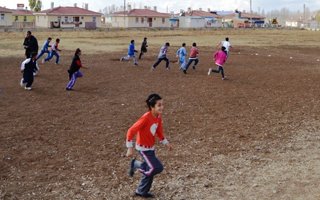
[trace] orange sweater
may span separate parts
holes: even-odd
[[[166,144],[168,143],[167,139],[165,139],[163,132],[162,123],[162,119],[160,115],[158,117],[154,117],[150,111],[146,113],[139,119],[139,120],[130,127],[127,133],[126,144],[127,147],[133,147],[133,140],[135,135],[137,134],[136,143],[136,149],[140,151],[154,150],[155,138],[155,136],[157,136],[162,144]]]

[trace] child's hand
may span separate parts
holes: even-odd
[[[133,155],[133,148],[131,147],[129,147],[126,154],[127,157],[132,157]]]

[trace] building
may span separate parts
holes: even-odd
[[[12,9],[12,13],[13,27],[18,28],[31,28],[35,27],[35,16],[34,16],[32,11],[31,10],[27,10],[27,8],[24,8],[24,4],[17,4],[17,9],[13,10]]]
[[[2,7],[0,7],[0,27],[11,27],[12,25],[12,10]]]
[[[44,10],[43,11],[34,13],[35,19],[36,27],[49,28],[59,28],[63,29],[70,28],[72,29],[77,28],[96,29],[101,27],[101,18],[102,14],[100,13],[88,10],[88,4],[86,4],[86,9],[77,7],[76,3],[73,7],[54,7],[51,5],[52,9]]]
[[[198,10],[192,10],[189,7],[187,12],[183,12],[180,14],[179,21],[180,28],[205,28],[216,27],[214,28],[222,27],[222,18],[218,15],[215,13],[211,13],[209,9],[208,10],[209,12],[204,11],[200,9]]]
[[[160,28],[169,28],[170,26],[169,17],[170,19],[170,14],[157,12],[155,6],[154,10],[148,9],[131,9],[129,5],[128,10],[129,11],[125,11],[115,12],[110,15],[109,16],[112,27],[134,28],[147,28],[151,27]]]

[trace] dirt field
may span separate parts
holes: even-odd
[[[156,199],[167,200],[257,199],[320,199],[320,89],[320,54],[319,33],[303,31],[257,31],[219,31],[200,33],[201,37],[193,38],[194,32],[182,34],[145,32],[150,42],[150,49],[138,66],[118,60],[126,53],[127,42],[131,39],[130,34],[120,33],[107,38],[104,33],[85,32],[83,38],[84,42],[94,38],[87,50],[85,44],[80,44],[83,51],[82,62],[91,69],[83,69],[84,77],[78,80],[73,92],[64,91],[68,80],[66,71],[70,64],[74,47],[72,38],[62,40],[61,46],[65,42],[61,66],[52,63],[40,64],[40,74],[35,79],[32,91],[26,91],[19,86],[21,75],[18,67],[23,59],[22,41],[24,33],[1,33],[0,47],[8,47],[8,53],[0,56],[0,199],[102,199],[113,200],[140,199],[132,196],[141,176],[137,172],[132,179],[127,176],[129,159],[125,157],[125,135],[128,128],[147,110],[144,101],[150,93],[157,92],[164,98],[165,110],[163,116],[165,134],[174,146],[174,150],[169,152],[161,145],[157,143],[157,154],[165,167],[164,172],[156,177],[151,191],[156,195]],[[171,70],[166,72],[163,62],[151,73],[150,68],[156,58],[161,43],[168,41],[172,43],[168,55],[173,62],[178,44],[187,41],[188,51],[194,38],[200,45],[200,63],[196,70],[189,69],[187,76],[179,71],[177,63],[170,62]],[[208,43],[210,38],[222,38],[228,34],[235,47],[225,67],[225,72],[228,80],[222,81],[219,74],[207,75],[208,68],[214,66],[211,59],[215,44]],[[112,41],[118,41],[114,51],[109,47],[104,49],[98,45],[103,41],[105,45],[112,45]],[[41,45],[47,33],[39,33]],[[139,50],[142,35],[136,39]],[[99,46],[97,52],[93,51],[95,45]],[[151,38],[154,33],[157,39]]]

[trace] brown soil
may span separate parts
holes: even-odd
[[[214,66],[211,59],[213,49],[208,47],[200,47],[201,54],[199,65],[196,70],[189,69],[187,76],[179,71],[177,63],[171,62],[171,71],[166,71],[162,62],[154,72],[149,69],[155,60],[158,49],[153,47],[135,67],[133,63],[119,62],[122,52],[90,56],[83,53],[82,62],[91,69],[83,69],[84,77],[78,80],[72,93],[65,91],[67,80],[67,69],[72,59],[72,52],[63,52],[62,65],[54,65],[53,62],[42,65],[40,73],[35,79],[32,91],[26,91],[19,86],[21,75],[19,68],[22,59],[14,58],[1,58],[0,105],[0,199],[140,199],[131,197],[141,176],[137,173],[132,179],[127,176],[129,159],[125,157],[125,137],[127,129],[147,110],[143,102],[149,93],[157,92],[164,98],[165,110],[163,116],[165,134],[174,146],[174,150],[170,153],[161,145],[157,144],[157,155],[165,167],[164,172],[156,177],[152,189],[158,199],[320,199],[320,139],[319,135],[320,97],[320,75],[319,48],[309,48],[284,46],[280,48],[260,47],[238,47],[231,55],[225,67],[228,80],[222,81],[219,74],[207,75],[208,68]],[[176,47],[172,47],[169,56],[172,60],[176,59],[174,54]]]

